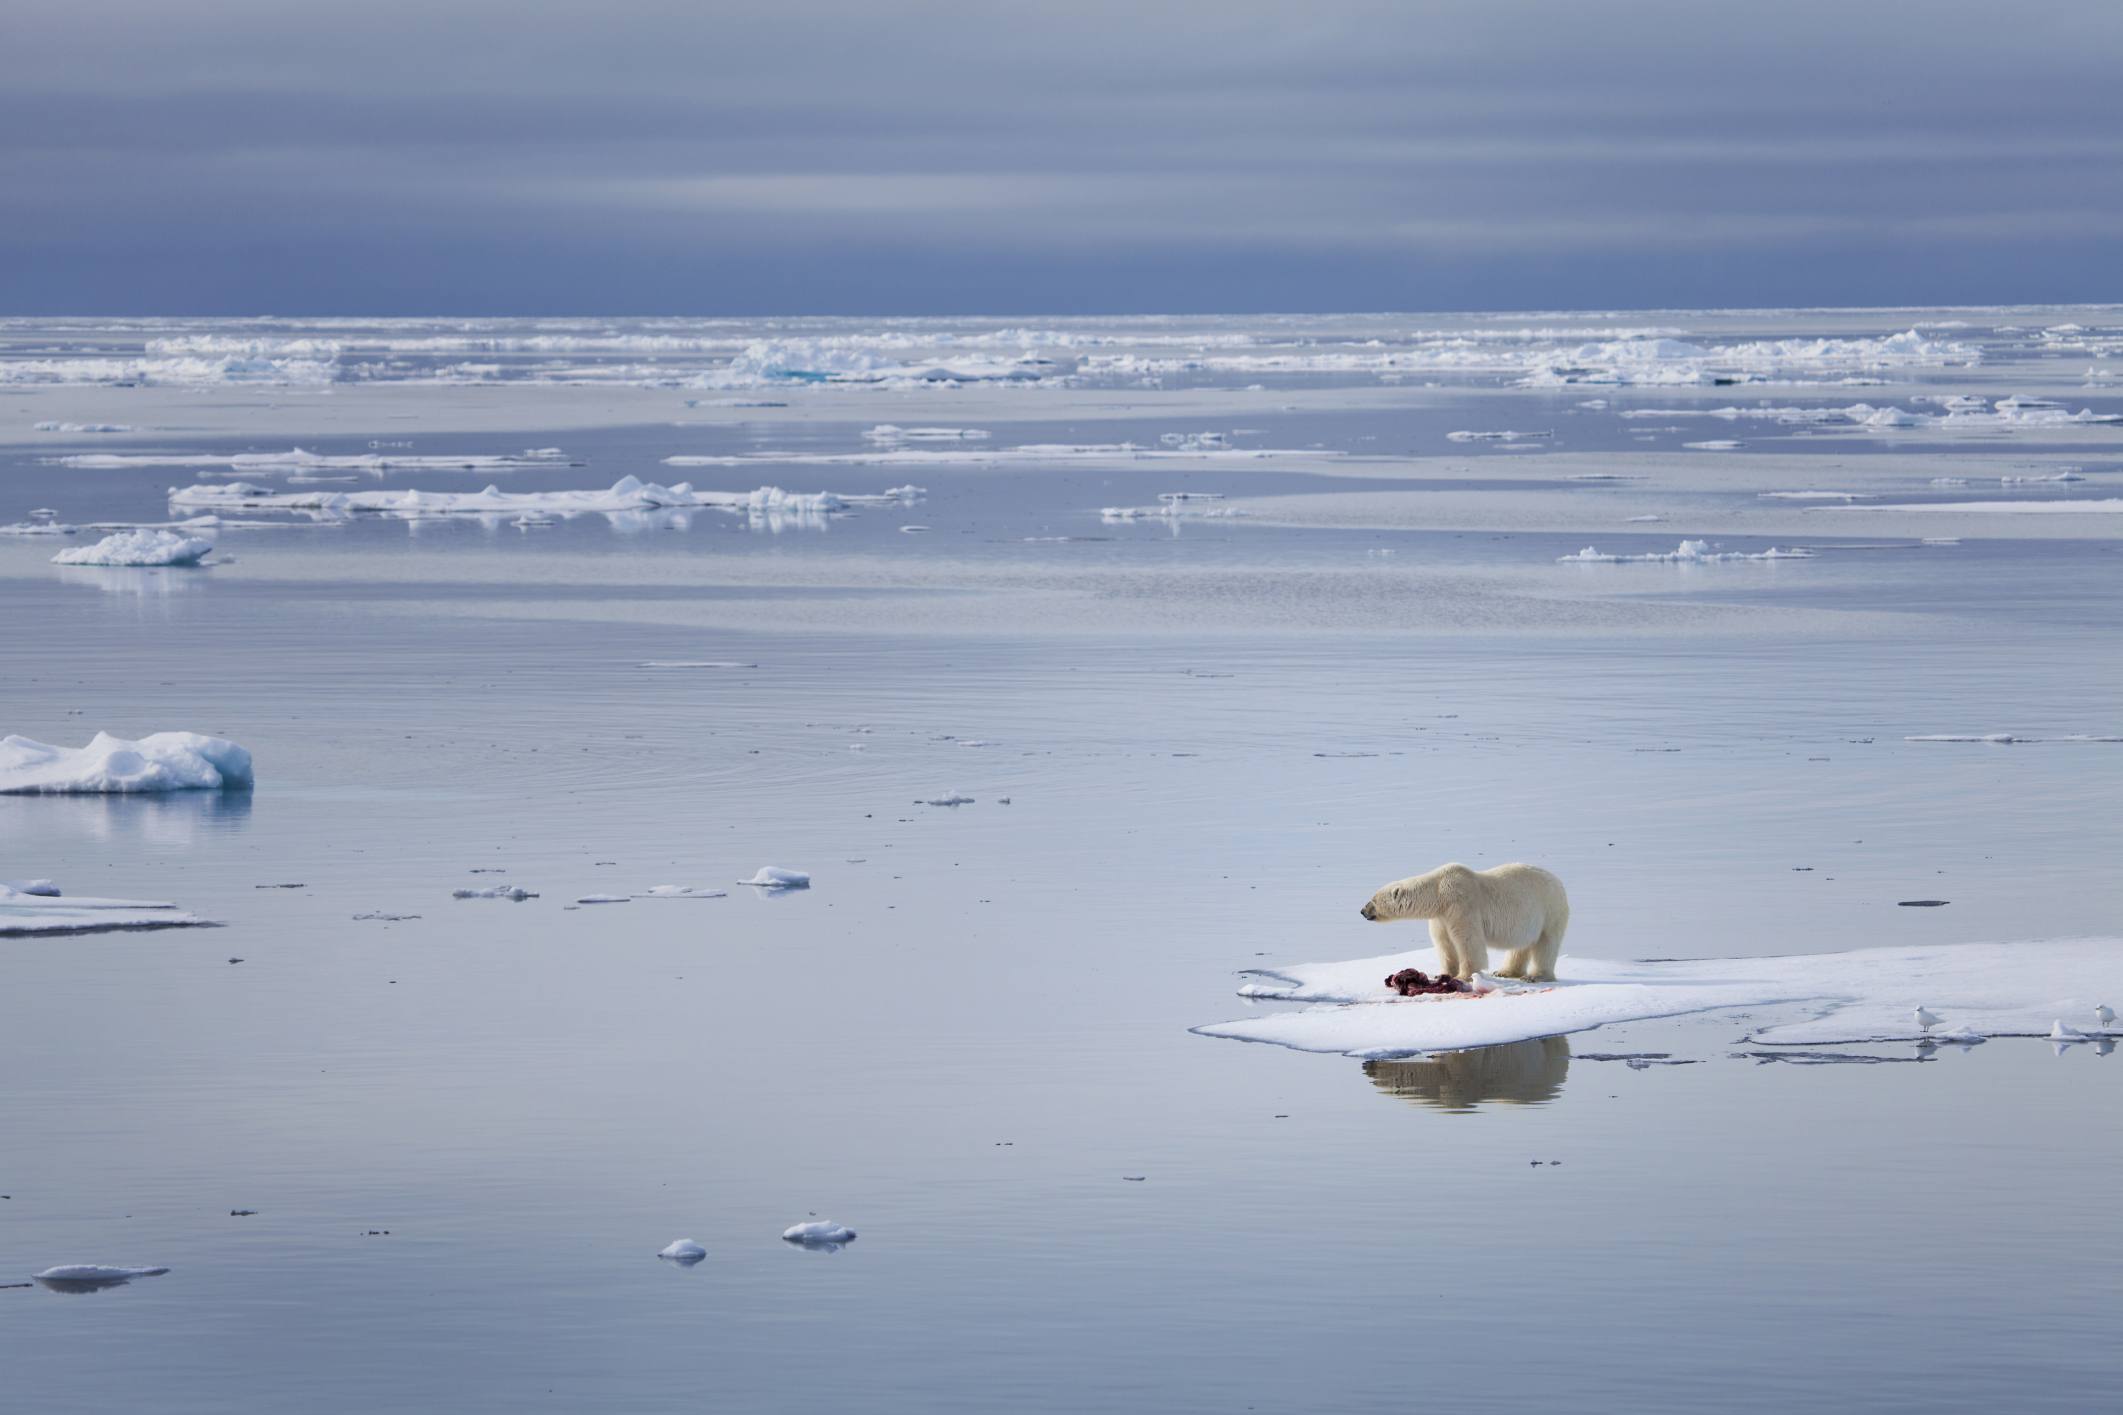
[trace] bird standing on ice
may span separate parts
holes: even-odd
[[[1919,1005],[1914,1009],[1913,1018],[1920,1027],[1927,1031],[1939,1023],[1942,1019],[1924,1006]]]
[[[2116,1016],[2115,1010],[2105,1004],[2098,1004],[2093,1011],[2100,1028],[2107,1029],[2113,1026]]]

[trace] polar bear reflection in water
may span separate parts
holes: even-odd
[[[1471,1111],[1483,1104],[1539,1105],[1554,1100],[1563,1089],[1571,1054],[1567,1037],[1555,1036],[1488,1047],[1436,1054],[1415,1060],[1373,1060],[1363,1063],[1363,1072],[1380,1091],[1415,1103],[1455,1112]]]

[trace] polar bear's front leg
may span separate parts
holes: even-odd
[[[1430,934],[1438,955],[1438,973],[1443,976],[1459,976],[1460,956],[1458,947],[1443,920],[1432,918],[1429,923]]]

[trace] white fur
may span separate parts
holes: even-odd
[[[1507,955],[1495,976],[1552,982],[1569,916],[1568,897],[1557,876],[1529,864],[1513,863],[1478,872],[1456,862],[1382,887],[1363,908],[1364,917],[1377,922],[1427,918],[1443,974],[1464,978],[1489,970],[1489,950],[1496,947]]]

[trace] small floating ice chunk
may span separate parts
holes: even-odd
[[[774,866],[761,866],[753,877],[738,881],[738,883],[773,890],[802,889],[810,887],[811,877],[808,873]]]
[[[60,935],[131,930],[208,926],[212,921],[178,909],[174,903],[61,895],[49,880],[23,881],[30,889],[0,884],[0,936]]]
[[[610,904],[620,904],[631,902],[632,896],[599,893],[582,896],[577,898],[576,903],[593,905]]]
[[[132,426],[112,423],[87,423],[52,421],[40,421],[34,425],[34,430],[39,431],[72,434],[119,434],[133,431]]]
[[[215,548],[212,540],[159,529],[144,529],[110,534],[94,545],[78,547],[62,551],[52,557],[52,564],[137,567],[196,565]]]
[[[1511,443],[1554,438],[1553,430],[1532,431],[1510,430],[1459,430],[1447,433],[1447,440],[1463,443],[1484,442]]]
[[[975,803],[975,798],[954,792],[943,796],[919,800],[915,803],[935,807],[953,807]]]
[[[1689,450],[1712,451],[1728,451],[1741,449],[1742,443],[1736,440],[1707,440],[1703,441],[1683,443],[1684,448]]]
[[[833,1221],[819,1220],[793,1225],[781,1234],[784,1241],[806,1246],[842,1245],[853,1241],[857,1236],[855,1231]]]
[[[691,1265],[702,1261],[707,1255],[707,1250],[699,1243],[690,1239],[681,1239],[674,1241],[659,1252],[656,1256],[661,1259],[684,1265]]]
[[[652,886],[633,897],[641,898],[702,899],[727,897],[727,892],[723,889],[701,886],[691,886],[664,884]]]
[[[868,440],[886,443],[894,443],[910,441],[943,442],[988,439],[991,433],[982,429],[950,427],[904,427],[891,424],[879,424],[865,431],[863,436]]]
[[[2051,1041],[2061,1043],[2073,1043],[2091,1040],[2085,1032],[2058,1019],[2054,1021],[2049,1037]]]
[[[252,760],[249,751],[226,739],[188,732],[163,732],[132,741],[99,732],[86,747],[76,749],[50,745],[19,736],[0,737],[0,794],[89,794],[161,792],[183,790],[247,790],[255,784]]]
[[[540,897],[537,893],[515,885],[500,884],[486,887],[469,887],[454,889],[451,896],[456,899],[503,899],[517,902]]]

